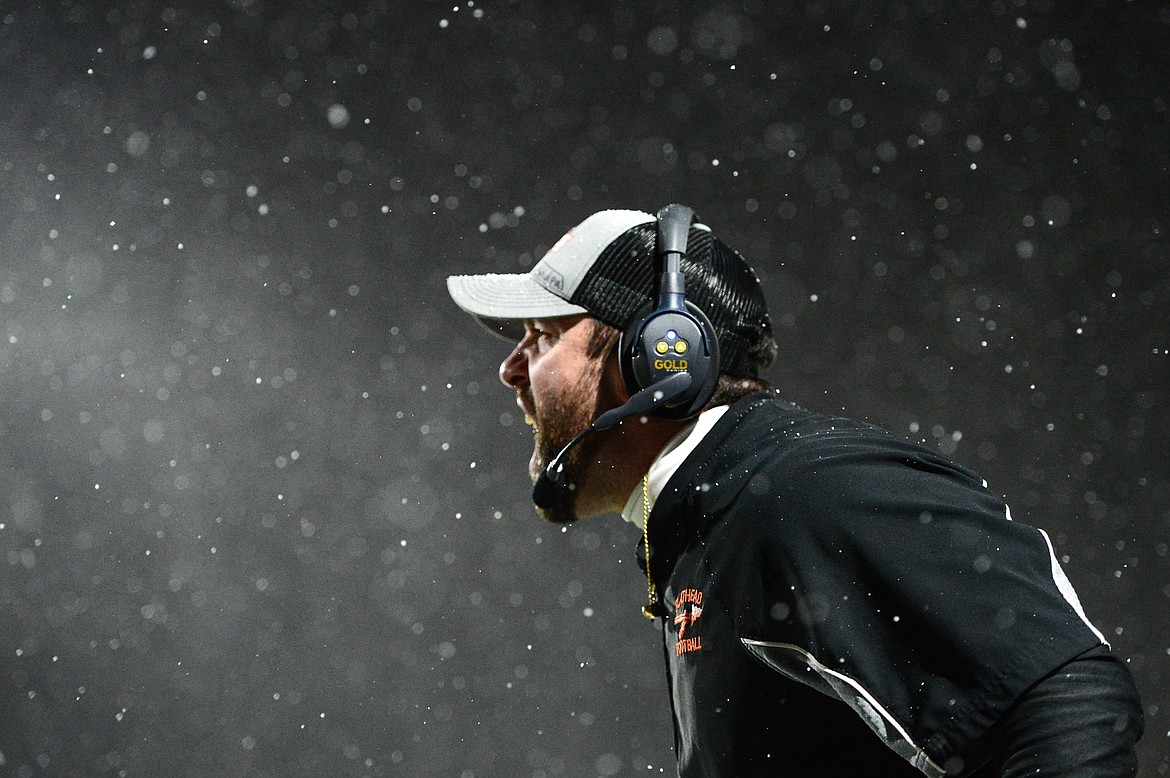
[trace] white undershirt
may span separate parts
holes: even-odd
[[[684,428],[667,442],[650,466],[648,472],[648,491],[649,505],[651,510],[662,490],[671,477],[717,422],[728,409],[729,405],[720,405],[702,412],[696,420]],[[621,513],[623,519],[642,529],[643,521],[643,502],[642,485],[640,481],[628,499]]]

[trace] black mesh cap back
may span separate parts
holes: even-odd
[[[757,277],[743,258],[716,238],[709,230],[692,227],[689,233],[687,255],[681,262],[687,300],[698,306],[710,319],[719,340],[722,372],[735,376],[756,376],[756,371],[747,358],[748,350],[771,328],[766,302]],[[651,222],[628,230],[604,248],[569,301],[586,309],[597,319],[623,330],[646,304],[657,302],[658,270],[655,256],[656,224]]]

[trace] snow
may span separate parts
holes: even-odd
[[[1170,277],[1167,273],[1166,21],[1149,7],[1076,11],[1034,4],[963,9],[895,4],[879,15],[843,14],[818,3],[680,7],[652,17],[623,2],[578,7],[356,4],[352,7],[244,2],[164,9],[138,0],[107,9],[65,2],[3,12],[0,23],[5,62],[0,235],[0,652],[10,725],[0,737],[0,763],[37,774],[626,775],[674,771],[659,633],[645,623],[633,528],[605,519],[558,530],[533,517],[526,472],[531,436],[495,374],[506,349],[453,307],[444,288],[447,273],[524,272],[555,238],[594,209],[685,202],[752,263],[769,297],[781,351],[771,377],[793,401],[903,430],[974,467],[1010,499],[1019,520],[1046,527],[1087,610],[1131,666],[1149,707],[1143,774],[1170,774],[1165,734],[1170,657],[1164,625],[1169,580]]]

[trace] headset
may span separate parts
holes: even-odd
[[[681,269],[681,259],[686,256],[690,229],[694,219],[692,210],[684,205],[673,204],[664,207],[657,213],[656,259],[659,271],[657,304],[651,302],[642,308],[622,333],[618,346],[619,362],[626,389],[633,395],[677,373],[688,373],[692,379],[689,388],[652,412],[656,417],[671,419],[684,419],[697,415],[712,397],[717,385],[719,372],[719,346],[715,330],[708,318],[698,306],[686,300],[684,275]]]
[[[719,377],[719,346],[715,330],[707,316],[685,297],[685,282],[680,260],[685,257],[694,216],[691,208],[673,203],[657,213],[655,258],[659,273],[657,303],[650,302],[639,311],[623,331],[618,344],[619,367],[630,399],[622,405],[605,412],[566,445],[539,475],[533,487],[532,500],[537,507],[549,508],[576,486],[563,480],[563,465],[566,455],[589,434],[613,428],[632,415],[649,415],[679,421],[697,415],[713,396]]]

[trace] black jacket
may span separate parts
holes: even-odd
[[[681,776],[875,776],[967,774],[986,758],[982,736],[1029,685],[1104,640],[1086,620],[1043,531],[1011,521],[1009,509],[973,472],[932,450],[860,421],[816,415],[764,393],[736,402],[667,482],[649,517],[650,569],[663,600],[665,645]]]

